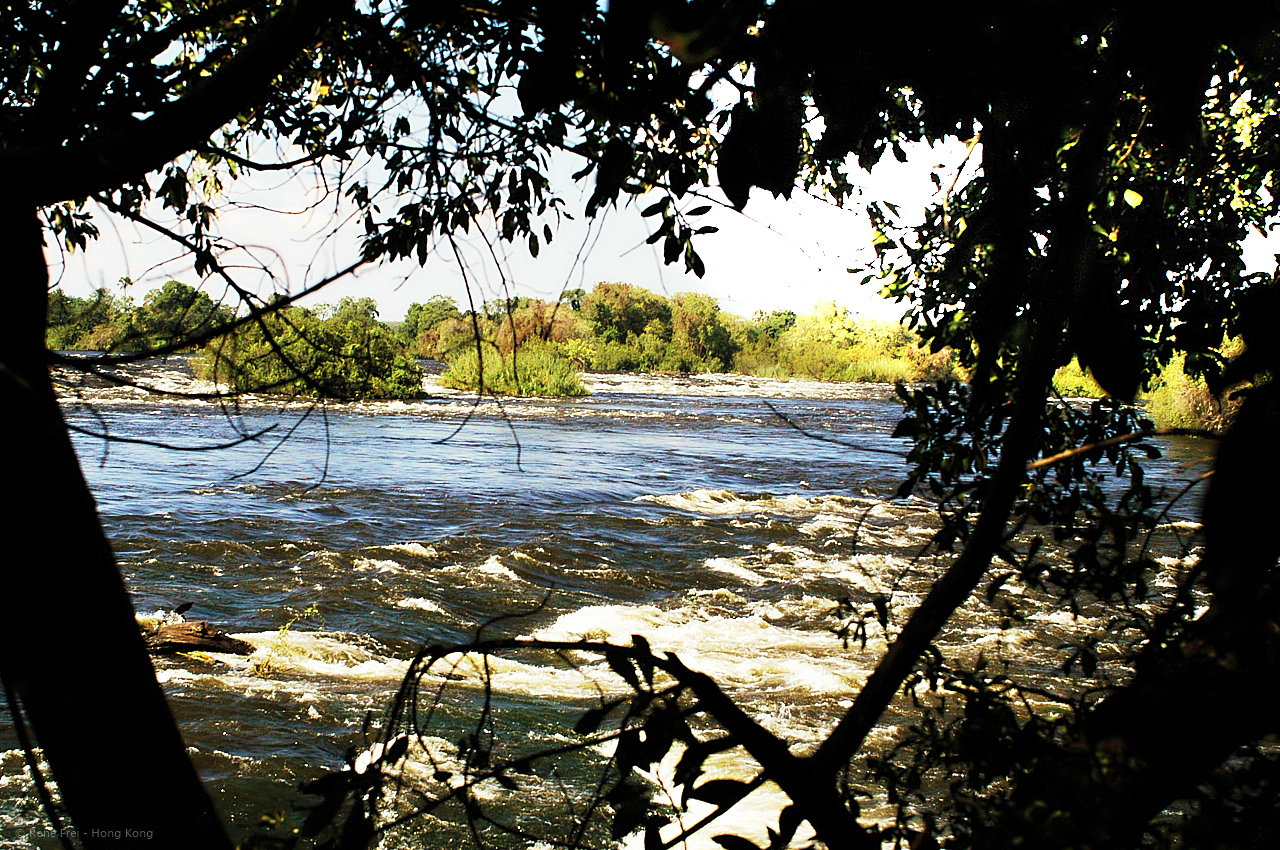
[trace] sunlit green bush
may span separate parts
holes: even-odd
[[[554,344],[532,342],[518,348],[512,354],[502,355],[494,345],[483,345],[478,353],[474,346],[460,351],[451,359],[449,369],[440,376],[439,381],[442,385],[456,389],[476,390],[481,389],[487,393],[530,396],[580,396],[586,394],[586,389],[571,359],[556,349]],[[481,360],[483,360],[483,388],[481,384]]]
[[[1184,428],[1221,432],[1228,427],[1236,405],[1230,399],[1215,395],[1202,379],[1190,376],[1184,370],[1184,357],[1177,357],[1164,368],[1141,396],[1148,415],[1158,428]],[[1058,369],[1053,381],[1055,390],[1062,396],[1068,398],[1102,398],[1106,393],[1074,359],[1070,365]]]
[[[344,299],[337,309],[319,308],[315,311],[294,307],[285,308],[240,328],[234,333],[214,341],[200,353],[193,364],[199,378],[228,385],[239,392],[328,397],[338,399],[408,399],[422,395],[422,370],[391,330],[374,319],[372,301],[366,304]]]
[[[647,330],[639,335],[628,338],[624,343],[614,340],[597,340],[587,360],[590,369],[597,371],[627,371],[697,373],[727,372],[726,364],[717,357],[699,357],[693,352],[668,339],[664,339],[658,334]]]
[[[935,380],[954,375],[951,355],[948,351],[931,352],[921,347],[915,335],[908,329],[896,323],[855,319],[832,302],[817,304],[814,315],[797,317],[789,311],[758,315],[750,321],[738,320],[729,326],[738,347],[733,365],[740,372],[766,377],[865,382],[914,382]]]
[[[1162,371],[1145,395],[1148,415],[1158,427],[1191,428],[1221,433],[1226,430],[1234,413],[1235,405],[1229,400],[1215,395],[1202,379],[1187,375],[1184,369],[1184,359],[1179,355]]]
[[[1053,385],[1056,392],[1064,398],[1101,398],[1105,393],[1088,372],[1081,367],[1077,359],[1073,358],[1071,363],[1058,369],[1053,378]]]

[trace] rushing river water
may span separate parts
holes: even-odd
[[[680,378],[596,375],[586,399],[474,404],[466,395],[441,394],[420,402],[328,406],[315,412],[254,402],[230,412],[208,402],[163,400],[126,390],[67,389],[68,419],[82,427],[133,439],[196,446],[277,425],[265,439],[218,451],[188,452],[76,436],[81,460],[140,614],[160,614],[192,601],[188,619],[205,619],[258,647],[253,657],[156,661],[196,762],[233,830],[242,835],[266,812],[287,808],[299,780],[340,766],[368,711],[382,711],[419,644],[466,641],[495,616],[525,613],[494,626],[493,633],[628,640],[634,632],[720,680],[762,723],[796,741],[816,741],[831,726],[884,647],[882,639],[846,648],[831,633],[834,600],[883,592],[898,611],[913,606],[938,568],[932,559],[915,559],[932,519],[926,502],[890,499],[904,472],[905,442],[889,437],[901,411],[888,386],[785,382],[724,376]],[[958,621],[950,640],[1054,666],[1061,633],[1083,626],[1060,611],[1044,611],[1039,621],[999,629],[977,613]],[[512,663],[494,681],[527,708],[526,734],[549,734],[539,708],[590,697],[582,682],[550,668]],[[9,728],[0,732],[0,846],[21,846],[40,817]],[[1198,449],[1168,443],[1152,474],[1169,486],[1195,473],[1177,468]],[[159,382],[174,381],[178,365],[142,370]]]

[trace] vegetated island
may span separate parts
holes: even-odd
[[[462,311],[451,297],[438,295],[409,307],[403,322],[380,322],[374,299],[344,297],[336,305],[286,306],[213,339],[199,350],[193,363],[197,376],[243,392],[350,399],[410,399],[422,394],[423,369],[417,358],[441,361],[448,365],[437,381],[449,388],[528,396],[576,396],[585,394],[581,371],[623,371],[677,373],[737,373],[763,377],[862,382],[920,382],[960,376],[949,350],[930,351],[913,331],[901,324],[856,317],[832,301],[819,302],[809,315],[781,309],[744,318],[722,312],[714,297],[686,292],[667,297],[625,282],[600,282],[590,291],[568,290],[555,302],[524,297],[483,303],[478,311]],[[50,294],[47,343],[53,350],[148,351],[232,321],[235,314],[199,290],[176,280],[147,294],[142,304],[100,288],[91,298],[76,298],[54,288]],[[1176,362],[1162,373],[1146,396],[1148,411],[1159,425],[1220,429],[1225,423],[1226,405]],[[1058,371],[1054,386],[1063,397],[1102,397],[1100,387],[1074,361]]]

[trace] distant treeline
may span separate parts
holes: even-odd
[[[787,311],[760,312],[748,320],[723,313],[714,297],[695,293],[680,293],[667,297],[627,283],[599,283],[592,291],[568,290],[558,302],[522,298],[486,303],[476,314],[461,312],[450,299],[440,297],[410,307],[404,325],[405,336],[414,338],[418,354],[451,364],[441,380],[454,387],[474,388],[478,383],[478,359],[485,359],[485,387],[491,391],[560,394],[582,392],[575,370],[671,372],[735,372],[770,377],[857,381],[929,381],[952,373],[950,353],[921,349],[914,334],[897,324],[855,318],[832,302],[821,302],[810,316]]]
[[[171,280],[146,295],[141,306],[127,295],[116,295],[101,287],[89,298],[70,297],[57,288],[49,292],[46,341],[49,348],[55,350],[84,350],[122,352],[149,351],[191,339],[230,321],[235,316],[232,309],[214,302],[207,294],[181,282]]]
[[[146,295],[140,307],[131,298],[100,289],[90,298],[75,298],[55,289],[49,294],[47,346],[55,350],[86,350],[127,353],[166,350],[196,352],[193,366],[199,378],[229,385],[237,391],[355,399],[413,398],[422,394],[423,370],[412,353],[414,344],[377,319],[376,303],[371,298],[344,298],[337,304],[312,307],[281,306],[228,332],[218,332],[235,319],[235,311],[212,300],[207,294],[179,281],[169,281]],[[198,346],[193,341],[209,340]]]
[[[762,376],[858,381],[926,381],[950,374],[952,361],[946,352],[931,353],[919,347],[913,334],[898,324],[853,318],[832,302],[819,303],[811,316],[776,310],[745,319],[723,313],[714,297],[684,292],[668,297],[625,283],[599,283],[592,291],[569,290],[557,302],[525,298],[487,302],[474,312],[461,310],[453,299],[441,295],[410,306],[403,323],[380,323],[374,300],[343,298],[336,306],[284,307],[204,345],[194,362],[198,375],[244,391],[359,398],[408,398],[420,393],[422,373],[414,357],[444,360],[449,366],[440,380],[450,387],[474,389],[481,385],[479,363],[483,361],[485,391],[537,395],[576,395],[584,392],[578,371],[739,372]],[[50,296],[48,343],[54,349],[142,351],[177,345],[233,320],[234,312],[188,284],[170,280],[138,304],[102,289],[89,298],[74,298],[54,289]]]
[[[954,369],[949,352],[923,349],[912,331],[898,324],[855,318],[831,301],[818,303],[811,315],[779,310],[743,318],[723,313],[714,297],[684,292],[668,297],[625,283],[599,283],[592,291],[567,290],[557,302],[525,298],[486,302],[473,314],[443,295],[410,306],[404,322],[381,323],[373,298],[344,298],[334,305],[280,307],[225,334],[216,331],[235,319],[235,311],[185,283],[169,281],[138,303],[102,288],[87,298],[72,297],[55,288],[49,295],[47,343],[51,349],[133,352],[184,350],[199,354],[193,361],[198,377],[232,386],[237,391],[357,399],[421,396],[423,371],[416,358],[446,361],[443,384],[460,389],[477,389],[483,360],[483,388],[489,392],[532,395],[583,395],[580,371],[735,372],[766,377],[873,382],[924,381],[950,376]],[[1209,391],[1202,380],[1187,377],[1178,361],[1164,371],[1146,396],[1148,411],[1159,425],[1221,429],[1233,408]],[[1054,385],[1062,396],[1102,396],[1102,390],[1074,362],[1059,370]],[[192,339],[212,341],[194,347]]]

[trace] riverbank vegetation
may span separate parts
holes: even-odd
[[[514,354],[527,359],[530,377],[544,367],[561,373],[567,364],[578,370],[684,373],[731,372],[768,377],[844,381],[881,382],[934,380],[952,375],[950,351],[931,352],[921,346],[916,336],[901,325],[855,317],[833,302],[820,302],[810,315],[781,310],[743,318],[723,313],[716,299],[699,293],[678,293],[669,297],[623,282],[601,282],[590,291],[567,291],[558,303],[526,298],[487,303],[476,315],[462,313],[449,301],[411,307],[404,326],[419,354],[450,363],[444,379],[450,386],[475,388],[476,336],[482,341],[481,352],[505,362]]]
[[[1187,371],[1185,356],[1177,356],[1162,368],[1138,395],[1145,414],[1157,428],[1186,429],[1221,434],[1226,432],[1239,409],[1239,402],[1233,389],[1212,389],[1204,377]],[[1101,399],[1107,394],[1089,372],[1073,359],[1071,363],[1059,369],[1053,377],[1053,387],[1056,394],[1064,398]],[[1231,357],[1240,354],[1239,345],[1228,342],[1222,346],[1222,354]]]
[[[477,315],[462,313],[451,299],[439,295],[426,304],[412,304],[400,332],[418,354],[450,363],[441,380],[446,386],[474,390],[479,386],[477,361],[484,356],[486,390],[501,393],[544,395],[577,395],[584,391],[573,371],[730,372],[766,377],[858,382],[915,383],[963,376],[949,347],[933,352],[903,324],[856,317],[832,301],[818,303],[810,315],[780,309],[746,319],[723,313],[713,297],[683,292],[669,298],[627,283],[603,282],[590,291],[567,291],[558,303],[526,298],[487,303]],[[1161,371],[1142,395],[1148,414],[1157,426],[1219,431],[1226,427],[1230,407],[1208,390],[1204,380],[1186,375],[1182,358],[1176,358]],[[1064,398],[1103,398],[1107,393],[1075,358],[1054,373],[1053,390]],[[478,333],[482,343],[479,354],[474,341]]]
[[[1174,356],[1148,381],[1138,394],[1143,412],[1156,427],[1182,429],[1222,434],[1228,430],[1239,408],[1238,387],[1211,387],[1205,377],[1187,369],[1185,355]],[[1090,371],[1081,366],[1078,359],[1073,358],[1071,362],[1055,371],[1052,382],[1054,393],[1065,399],[1102,399],[1107,393],[1093,377]],[[1224,340],[1217,350],[1217,357],[1229,360],[1237,357],[1244,351],[1239,338]]]
[[[146,294],[140,306],[128,295],[116,295],[106,288],[99,288],[88,298],[68,296],[60,289],[52,289],[48,301],[46,344],[51,350],[87,350],[130,353],[147,351],[190,339],[230,321],[235,311],[216,302],[206,293],[176,280],[171,280]]]
[[[867,382],[934,380],[952,375],[950,351],[928,352],[913,333],[899,324],[857,318],[833,302],[820,302],[810,315],[781,310],[743,318],[723,313],[716,299],[699,293],[680,293],[667,297],[627,283],[601,282],[589,292],[573,290],[556,302],[525,298],[485,303],[476,313],[464,312],[445,295],[411,304],[402,323],[378,322],[374,300],[344,298],[338,305],[307,308],[287,306],[244,325],[203,347],[194,362],[199,376],[245,392],[361,398],[406,398],[418,393],[422,375],[413,358],[437,359],[449,365],[439,381],[447,387],[517,395],[582,395],[581,371],[627,371],[681,373],[735,372],[766,377]],[[50,298],[49,346],[59,350],[145,351],[181,333],[192,333],[230,322],[233,314],[187,284],[171,281],[147,296],[141,307],[104,289],[83,300],[54,290]]]
[[[905,325],[856,317],[832,301],[819,302],[809,315],[781,309],[744,318],[723,313],[714,297],[684,292],[669,297],[626,283],[601,281],[591,291],[571,290],[556,302],[525,298],[484,303],[477,313],[463,312],[452,298],[440,295],[410,305],[403,322],[381,323],[373,298],[344,298],[336,305],[282,308],[200,348],[193,364],[198,376],[244,392],[354,399],[406,399],[420,395],[423,371],[416,358],[440,360],[448,365],[438,381],[445,387],[509,395],[574,396],[585,394],[581,371],[626,371],[680,373],[732,372],[764,377],[860,382],[915,383],[960,376],[950,349],[931,351]],[[48,346],[56,350],[147,351],[212,330],[233,320],[232,311],[190,285],[171,280],[136,304],[131,297],[100,289],[88,298],[72,297],[55,288],[49,298]],[[1165,366],[1142,395],[1147,413],[1157,426],[1224,431],[1236,406],[1185,370],[1180,356]],[[1102,398],[1106,393],[1075,358],[1054,374],[1054,392],[1065,398]],[[1225,345],[1225,355],[1239,354],[1238,346]]]
[[[453,356],[448,369],[440,376],[440,383],[446,387],[510,395],[574,397],[585,395],[587,391],[574,364],[555,343],[535,341],[505,354],[492,346],[486,355],[483,346],[478,352],[475,346],[460,349]]]
[[[1185,369],[1185,357],[1177,356],[1160,372],[1143,395],[1147,414],[1158,427],[1179,428],[1207,431],[1219,435],[1228,431],[1240,409],[1241,396],[1237,392],[1238,388],[1214,390],[1203,376],[1191,374]]]
[[[191,362],[198,378],[226,385],[237,393],[263,393],[343,399],[405,399],[420,396],[423,370],[400,337],[377,318],[377,306],[372,298],[344,298],[336,305],[320,305],[312,309],[281,305],[223,334],[235,318],[234,311],[188,284],[172,280],[147,294],[139,306],[128,295],[116,296],[104,287],[87,298],[73,297],[56,288],[49,294],[46,345],[54,351],[84,350],[133,355],[169,348],[198,355]],[[211,338],[204,346],[191,343],[199,338]]]

